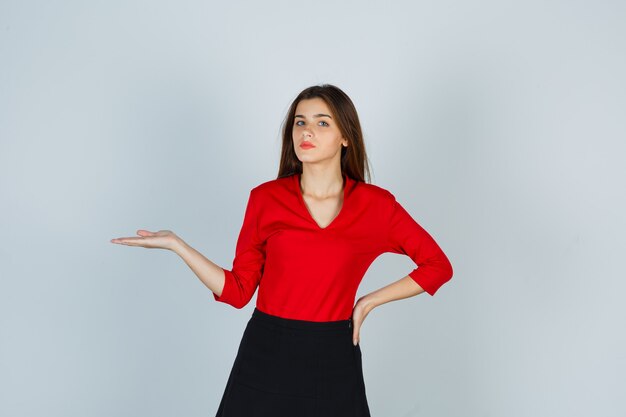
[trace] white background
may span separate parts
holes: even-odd
[[[371,312],[362,327],[361,344],[367,390],[372,416],[487,417],[624,416],[626,387],[625,278],[621,261],[625,255],[626,169],[626,6],[620,1],[443,1],[439,2],[391,1],[301,2],[279,1],[0,1],[0,415],[9,417],[164,416],[213,416],[217,408],[241,337],[257,296],[241,311],[218,302],[178,256],[168,251],[113,245],[110,238],[134,235],[137,229],[171,229],[215,263],[230,269],[249,189],[277,176],[281,122],[296,93],[313,84],[333,83],[350,95],[360,114],[375,184],[390,190],[449,256],[456,274],[433,298],[427,294],[383,305]],[[405,256],[385,253],[368,270],[357,297],[405,276],[415,265]]]

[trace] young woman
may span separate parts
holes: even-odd
[[[350,98],[336,86],[326,85],[308,87],[295,98],[284,121],[281,159],[277,178],[259,184],[250,191],[231,270],[223,269],[204,257],[171,231],[151,232],[139,229],[137,237],[112,239],[113,243],[171,250],[178,254],[212,292],[215,300],[239,309],[247,305],[258,287],[256,306],[243,334],[216,417],[370,417],[363,375],[359,332],[365,318],[376,306],[426,292],[432,296],[453,274],[451,263],[436,242],[405,210],[390,191],[364,181],[367,159],[358,115]],[[375,258],[386,252],[405,254],[418,266],[403,278],[354,301],[361,279]]]

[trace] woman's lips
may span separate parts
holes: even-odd
[[[312,143],[308,142],[303,142],[300,144],[300,148],[305,149],[310,149],[315,147]]]

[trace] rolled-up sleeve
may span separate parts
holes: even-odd
[[[262,276],[265,263],[265,242],[260,239],[259,235],[258,224],[260,208],[256,189],[251,189],[242,225],[237,242],[233,264],[231,270],[223,268],[225,281],[221,296],[213,294],[216,301],[227,303],[236,308],[241,308],[248,304],[256,290]]]
[[[453,270],[449,259],[429,233],[419,224],[410,215],[402,206],[391,193],[390,206],[387,222],[388,229],[387,252],[408,255],[418,266],[408,274],[423,290],[432,296],[441,286],[452,278]]]

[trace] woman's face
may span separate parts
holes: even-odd
[[[292,134],[295,152],[300,162],[313,162],[329,161],[336,157],[339,162],[341,154],[341,148],[348,145],[348,140],[343,138],[334,117],[331,113],[325,101],[320,98],[313,98],[299,101],[296,108]]]

